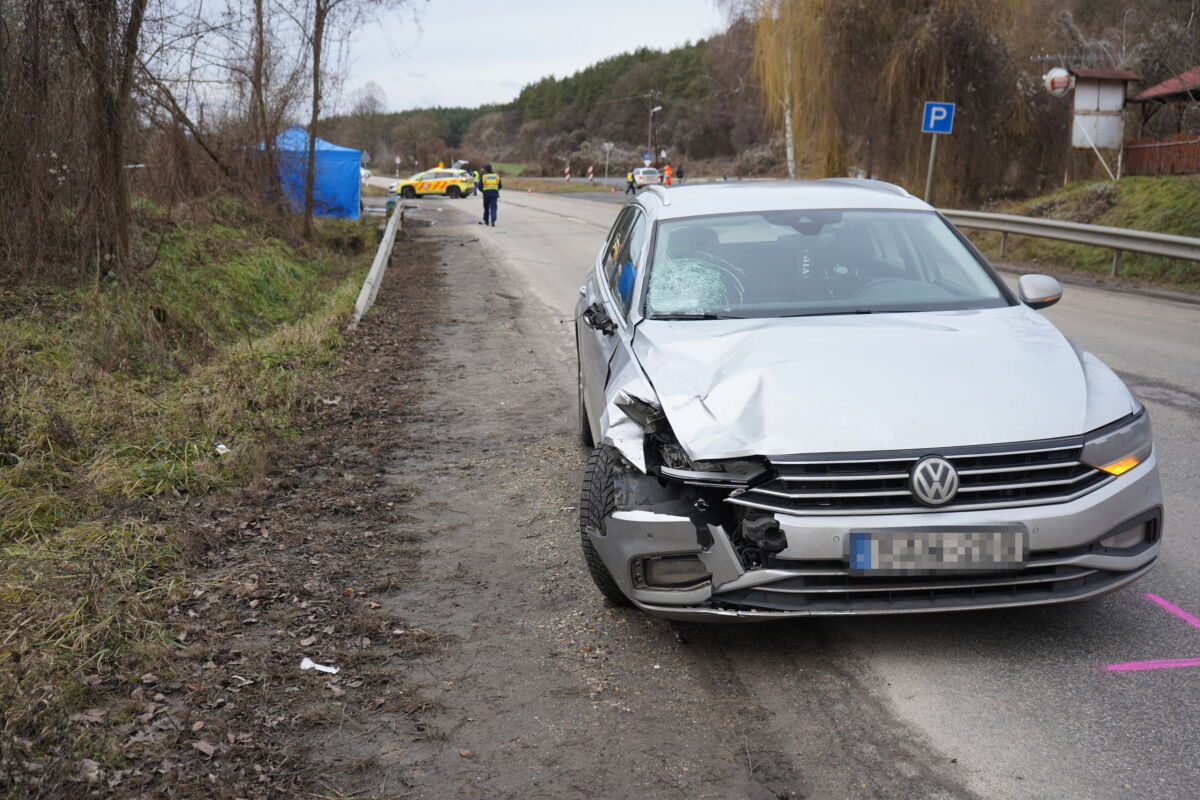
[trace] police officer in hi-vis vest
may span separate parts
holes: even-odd
[[[498,196],[502,186],[499,176],[493,172],[492,165],[488,164],[484,166],[483,173],[480,177],[477,186],[483,196],[483,219],[480,224],[495,226],[497,214]]]

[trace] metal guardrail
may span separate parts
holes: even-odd
[[[365,279],[355,304],[354,310],[347,326],[347,331],[353,331],[376,299],[394,243],[397,232],[403,224],[404,207],[401,203],[393,212],[387,224],[381,241],[377,250],[370,270]]]
[[[941,210],[942,215],[956,226],[1001,232],[1000,258],[1006,257],[1009,234],[1045,238],[1110,249],[1114,251],[1111,274],[1118,276],[1122,253],[1127,251],[1178,259],[1200,262],[1200,239],[1121,228],[1003,214],[954,210]]]

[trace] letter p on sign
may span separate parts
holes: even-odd
[[[950,134],[952,130],[955,104],[951,103],[931,102],[925,102],[921,129],[923,133]]]

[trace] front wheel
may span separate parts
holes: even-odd
[[[580,505],[580,523],[581,543],[586,566],[593,581],[603,596],[615,605],[625,606],[632,605],[620,588],[597,552],[589,536],[588,529],[604,532],[605,520],[615,510],[614,469],[621,455],[611,446],[602,446],[593,450],[586,468]]]
[[[416,199],[416,194],[415,189],[411,186],[407,186],[402,188],[401,195],[406,199]]]
[[[460,187],[456,186],[450,186],[447,191],[447,194],[450,199],[457,199],[461,197],[462,193]]]

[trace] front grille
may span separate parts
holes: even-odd
[[[1009,507],[1070,501],[1108,482],[1114,476],[1078,461],[1083,443],[1077,440],[899,453],[857,454],[771,458],[776,478],[728,499],[731,503],[776,512],[810,515],[836,515],[893,513],[921,513]],[[907,487],[913,466],[924,456],[938,454],[952,463],[959,475],[960,486],[954,499],[935,508],[918,502]]]

